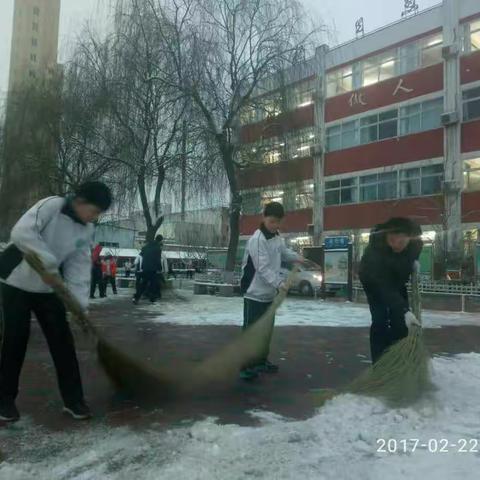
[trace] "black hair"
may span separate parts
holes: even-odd
[[[283,205],[278,202],[271,202],[267,204],[266,204],[264,208],[264,212],[263,213],[265,217],[274,217],[280,219],[282,219],[285,215],[285,213]]]
[[[75,198],[81,198],[86,202],[90,204],[95,205],[103,211],[107,211],[112,202],[112,195],[111,191],[109,187],[103,183],[98,181],[92,181],[90,182],[86,182],[80,185],[75,191]]]
[[[420,227],[413,221],[407,218],[401,217],[395,217],[390,219],[382,225],[382,229],[387,233],[398,234],[404,234],[413,237],[419,236],[422,232]]]
[[[155,239],[156,242],[163,242],[164,237],[162,237],[164,236],[160,234],[156,236]]]

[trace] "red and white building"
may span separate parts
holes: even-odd
[[[480,227],[480,2],[476,0],[445,0],[441,4],[335,48],[319,47],[314,57],[271,80],[259,90],[252,108],[244,114],[240,134],[243,154],[247,156],[249,166],[241,171],[240,180],[243,198],[242,235],[249,235],[258,227],[263,203],[273,199],[283,202],[288,213],[283,231],[294,241],[302,242],[313,235],[317,242],[321,236],[366,233],[373,225],[393,216],[410,216],[423,225],[425,231],[448,230],[448,244],[453,249],[461,235],[470,230],[477,232]]]

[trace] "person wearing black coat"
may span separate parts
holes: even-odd
[[[385,223],[375,226],[371,233],[369,243],[362,258],[360,266],[359,277],[367,297],[372,317],[372,323],[370,333],[370,342],[372,362],[375,363],[389,347],[399,340],[407,336],[409,325],[417,322],[410,310],[406,285],[414,269],[415,263],[419,258],[423,245],[421,238],[421,228],[414,222],[406,218],[393,218]]]
[[[141,273],[138,274],[137,279],[137,285],[136,292],[133,299],[133,303],[137,305],[143,294],[147,294],[152,304],[160,295],[160,288],[158,276],[162,271],[162,262],[161,258],[162,254],[162,247],[163,237],[159,235],[154,239],[156,240],[147,243],[143,248],[140,254],[141,258]]]

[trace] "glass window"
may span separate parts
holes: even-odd
[[[397,172],[391,172],[387,173],[383,173],[378,175],[378,200],[382,200],[393,199],[397,197]]]
[[[465,191],[480,191],[480,158],[476,159],[465,161],[465,168],[464,172],[465,182]]]
[[[314,187],[312,183],[311,185],[303,186],[297,189],[297,192],[295,198],[295,209],[300,209],[313,208],[313,199]]]
[[[378,176],[376,173],[375,175],[371,175],[360,177],[360,202],[377,201],[378,181]]]
[[[34,32],[38,32],[38,24],[37,22],[33,22],[32,25],[32,29]]]
[[[325,201],[326,205],[337,205],[354,203],[358,201],[358,191],[356,178],[345,179],[332,181],[327,181],[326,184]]]
[[[443,165],[432,165],[434,166],[423,167],[421,170],[422,179],[421,184],[422,184],[421,191],[422,195],[431,195],[440,193],[442,191],[443,175]]]
[[[30,58],[32,62],[36,62],[37,59],[37,55],[36,54],[32,54],[31,53]]]
[[[406,135],[428,130],[438,128],[441,126],[441,114],[443,111],[443,98],[433,100],[407,106],[400,109],[400,135]]]
[[[480,118],[480,86],[463,92],[463,100],[464,120],[467,121],[476,119]]]
[[[398,70],[399,75],[405,74],[413,71],[419,68],[419,46],[418,42],[413,42],[403,46],[399,48],[399,59],[397,64]]]
[[[38,41],[37,38],[32,38],[31,41],[32,46],[35,47],[38,45]]]
[[[470,26],[470,51],[479,51],[480,49],[480,20],[471,23]]]
[[[404,198],[407,197],[420,196],[420,187],[421,181],[420,172],[420,168],[410,169],[400,171],[400,196]]]
[[[398,110],[391,110],[393,111],[384,112],[379,115],[379,132],[378,136],[380,140],[394,137],[398,135]]]
[[[422,130],[424,131],[433,129],[440,128],[441,124],[441,116],[443,112],[443,98],[436,99],[422,103]]]
[[[432,65],[441,62],[442,60],[443,35],[440,33],[421,40],[421,66],[424,67]]]
[[[337,125],[339,126],[329,127],[327,130],[327,150],[330,151],[340,150],[342,148],[341,135],[341,125]]]
[[[39,7],[34,7],[33,10],[33,14],[36,16],[38,16],[40,12],[40,11]]]
[[[358,133],[357,122],[355,121],[349,121],[351,122],[346,122],[342,124],[342,148],[349,148],[359,144],[359,137]]]

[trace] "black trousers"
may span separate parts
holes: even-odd
[[[152,302],[156,300],[158,295],[158,276],[157,272],[153,271],[145,271],[137,275],[136,292],[134,297],[136,301],[140,300],[145,293]]]
[[[273,302],[260,302],[250,299],[244,298],[244,309],[243,330],[248,329],[258,321],[268,309]],[[266,331],[264,338],[259,338],[258,341],[262,344],[260,349],[261,353],[257,358],[251,359],[253,360],[243,367],[246,368],[251,368],[264,363],[268,358],[270,351],[270,347],[273,331],[275,317],[274,316],[269,327]]]
[[[367,297],[372,318],[372,323],[370,331],[370,345],[372,361],[373,363],[377,362],[386,349],[401,339],[408,335],[408,328],[405,322],[405,308],[392,308],[386,301],[381,291],[373,286],[363,286]],[[405,286],[399,292],[405,300],[408,307],[408,294]]]
[[[106,276],[104,279],[104,293],[106,296],[108,284],[109,285],[110,284],[112,288],[113,294],[117,294],[116,279],[114,276]]]
[[[66,316],[66,312],[62,302],[53,294],[30,293],[1,283],[2,305],[0,310],[2,327],[0,361],[0,399],[8,401],[14,401],[18,394],[19,380],[21,371],[24,361],[30,333],[31,313],[34,313],[45,336],[55,365],[59,387],[64,403],[69,404],[82,401],[84,397],[79,367],[76,355],[74,341]]]
[[[103,278],[102,275],[94,271],[92,271],[91,281],[90,292],[90,296],[92,299],[95,295],[97,287],[98,286],[100,298],[101,296],[102,298],[106,296],[106,286]]]

